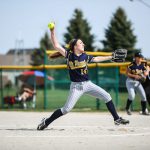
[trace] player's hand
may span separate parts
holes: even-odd
[[[141,80],[141,76],[139,75],[135,75],[135,77],[134,75],[135,79],[139,80],[140,78]]]
[[[53,31],[55,28],[55,23],[54,22],[51,22],[48,24],[48,28],[51,30],[49,31]]]

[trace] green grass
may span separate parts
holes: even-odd
[[[47,110],[53,110],[62,107],[65,103],[67,99],[69,92],[69,90],[58,90],[60,89],[53,90],[49,90],[51,89],[47,90]],[[96,99],[87,95],[83,95],[78,101],[75,106],[73,111],[96,111]],[[36,110],[43,110],[44,106],[44,93],[43,89],[38,89],[40,90],[37,90],[36,106]],[[120,92],[119,95],[119,100],[117,108],[119,110],[124,110],[126,103],[127,97],[127,93],[125,92]],[[140,110],[140,100],[138,96],[136,96],[135,101],[134,99],[133,106],[134,110]],[[14,89],[9,90],[9,91],[5,89],[3,95],[6,96],[7,95],[11,96],[16,95],[16,90]],[[106,106],[103,100],[100,100],[100,106],[99,110],[102,111],[103,111],[107,110]],[[110,93],[112,97],[115,104],[116,104],[115,99],[115,93],[114,91],[110,91]],[[13,109],[17,109],[21,106],[17,105],[15,105],[14,104]],[[7,105],[4,107],[8,109]]]

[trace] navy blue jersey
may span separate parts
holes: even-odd
[[[144,72],[145,70],[146,72],[146,66],[145,68],[144,64],[137,65],[135,62],[132,62],[128,67],[128,68],[131,72],[132,74],[137,75],[138,75]]]
[[[92,61],[93,56],[89,55],[88,55],[85,53],[83,53],[79,56],[75,55],[73,52],[67,51],[66,50],[67,66],[69,70],[70,80],[74,82],[81,82],[89,80],[88,71],[88,69],[87,64]]]

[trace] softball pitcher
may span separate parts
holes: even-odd
[[[139,94],[141,99],[142,114],[145,115],[149,115],[149,114],[146,107],[146,103],[147,101],[145,92],[143,87],[141,83],[145,81],[146,79],[147,74],[148,76],[148,71],[147,69],[142,62],[143,58],[143,55],[140,53],[136,53],[135,56],[134,61],[128,66],[127,71],[127,75],[128,77],[126,81],[126,85],[128,92],[128,97],[126,107],[126,111],[128,115],[132,115],[131,114],[130,106],[135,97],[135,92]]]
[[[51,40],[53,45],[55,49],[59,51],[59,52],[50,57],[52,57],[60,54],[66,58],[71,82],[69,95],[67,100],[65,104],[62,108],[58,109],[48,118],[44,118],[39,125],[38,124],[37,130],[42,130],[49,126],[48,125],[61,116],[66,114],[72,110],[78,100],[83,94],[87,94],[104,100],[108,109],[112,115],[114,119],[114,123],[117,125],[122,124],[126,124],[130,122],[120,117],[119,117],[117,113],[111,98],[110,94],[100,87],[96,85],[89,80],[87,63],[92,62],[98,62],[112,59],[112,56],[100,57],[101,56],[96,57],[90,56],[92,55],[87,55],[84,50],[84,43],[79,39],[74,39],[70,41],[69,46],[69,50],[67,50],[60,45],[57,40],[55,33],[55,28],[51,28],[53,29],[50,29],[51,33]]]

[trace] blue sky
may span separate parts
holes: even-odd
[[[62,44],[64,40],[62,35],[66,32],[66,28],[69,24],[69,20],[72,18],[75,7],[83,10],[84,16],[88,21],[92,29],[91,33],[93,33],[96,37],[95,41],[95,45],[102,49],[102,44],[98,41],[104,39],[104,31],[107,27],[114,13],[119,6],[125,10],[129,20],[133,23],[134,33],[137,37],[137,41],[136,48],[141,48],[144,56],[150,58],[150,52],[149,48],[150,38],[149,39],[150,31],[150,8],[145,6],[137,0],[135,0],[132,2],[128,0],[53,0],[0,0],[0,19],[1,17],[0,26],[0,53],[4,54],[11,48],[15,48],[15,42],[17,39],[21,39],[25,42],[22,45],[23,48],[35,48],[39,46],[39,41],[46,31],[48,31],[47,26],[49,21],[56,21],[56,27],[57,37]],[[150,3],[150,0],[144,0],[145,2]]]

